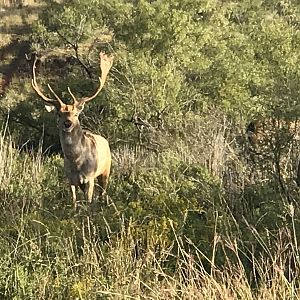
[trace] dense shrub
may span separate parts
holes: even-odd
[[[86,107],[81,119],[83,126],[108,137],[113,153],[113,170],[107,197],[96,199],[92,205],[87,205],[80,194],[81,203],[76,211],[73,207],[63,172],[55,116],[46,113],[41,100],[37,99],[30,86],[30,66],[25,66],[21,76],[14,76],[0,103],[3,129],[0,140],[1,254],[0,295],[7,298],[72,299],[148,298],[163,299],[254,299],[290,299],[297,297],[299,262],[298,256],[299,192],[293,180],[299,153],[296,131],[291,133],[289,125],[299,114],[298,94],[299,76],[298,68],[299,54],[298,33],[300,5],[286,1],[160,1],[131,1],[73,0],[61,2],[46,0],[31,34],[31,49],[39,53],[38,82],[48,94],[46,84],[50,83],[64,101],[69,102],[68,85],[77,96],[91,95],[95,88],[99,71],[98,51],[105,51],[115,56],[114,64],[103,92]],[[246,125],[255,118],[262,121],[265,134],[260,145],[252,150],[245,136]],[[49,156],[49,147],[56,153]]]

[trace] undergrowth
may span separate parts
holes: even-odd
[[[272,178],[263,182],[250,180],[246,159],[238,152],[242,149],[229,143],[230,137],[225,135],[224,123],[211,132],[211,149],[221,149],[224,156],[218,158],[224,168],[213,171],[204,166],[203,157],[193,156],[193,144],[186,142],[191,154],[189,158],[182,154],[183,144],[176,150],[166,149],[160,153],[137,147],[131,148],[127,146],[114,149],[114,166],[108,194],[105,199],[96,199],[91,206],[86,205],[81,194],[82,204],[77,211],[73,208],[63,170],[63,161],[59,155],[47,156],[41,151],[30,151],[17,148],[9,136],[3,131],[1,138],[0,159],[1,226],[0,291],[2,299],[230,299],[298,299],[299,252],[298,248],[299,208],[296,201],[299,197],[288,178],[285,179],[292,201],[288,201]]]

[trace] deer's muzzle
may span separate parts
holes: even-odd
[[[71,131],[73,127],[72,125],[73,125],[72,121],[68,120],[64,121],[63,124],[64,128],[62,128],[66,131]]]

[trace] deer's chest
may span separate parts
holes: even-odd
[[[64,140],[64,142],[68,147],[72,147],[73,145],[73,141],[74,143],[72,136],[68,135],[67,135]]]
[[[71,184],[76,185],[82,184],[83,183],[87,183],[92,177],[93,179],[97,169],[97,162],[95,158],[93,157],[83,157],[85,156],[81,157],[76,160],[72,160],[65,158],[64,162],[65,172]]]

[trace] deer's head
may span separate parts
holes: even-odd
[[[39,88],[37,84],[36,77],[36,73],[35,73],[37,57],[35,55],[32,71],[32,86],[36,93],[43,99],[45,103],[45,107],[48,112],[55,112],[59,119],[59,128],[63,131],[67,132],[71,132],[79,123],[79,115],[84,108],[85,103],[95,98],[99,93],[102,89],[106,79],[108,73],[112,65],[113,61],[113,57],[108,57],[105,53],[101,52],[100,55],[100,68],[102,72],[101,77],[99,77],[99,86],[95,93],[91,96],[77,99],[72,92],[68,86],[68,91],[71,96],[73,100],[73,104],[65,104],[58,96],[53,90],[48,83],[48,87],[54,98],[50,98],[44,95]]]

